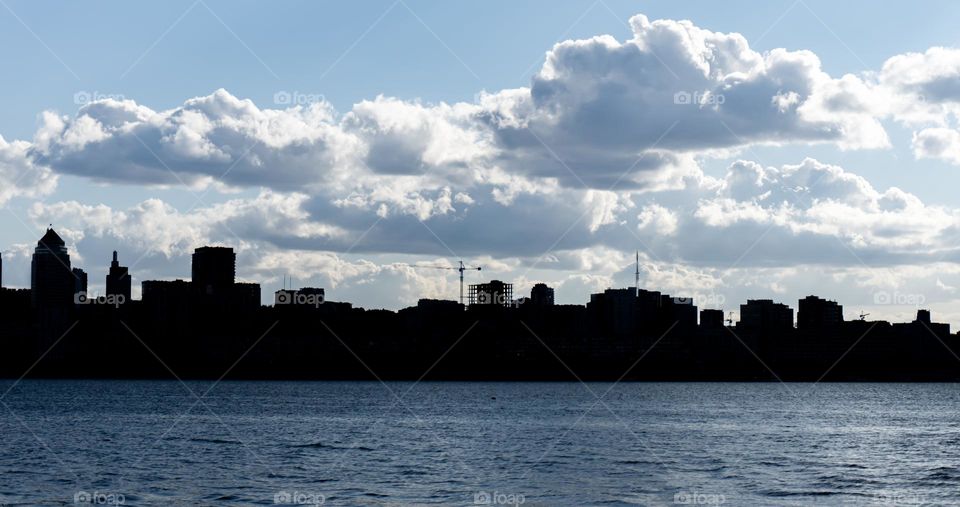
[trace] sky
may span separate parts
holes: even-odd
[[[495,278],[514,283],[519,295],[541,280],[555,287],[560,303],[583,304],[592,292],[633,285],[635,251],[640,255],[641,287],[695,299],[697,306],[735,312],[746,299],[770,298],[791,305],[813,293],[843,303],[846,318],[912,320],[918,308],[931,308],[935,320],[960,325],[960,198],[960,48],[956,2],[833,2],[806,0],[763,2],[424,2],[413,0],[353,3],[213,1],[53,3],[1,0],[0,44],[5,48],[0,93],[0,240],[6,286],[27,287],[31,251],[49,223],[69,244],[73,263],[90,273],[91,292],[102,291],[112,249],[132,271],[135,298],[142,280],[189,278],[191,250],[204,244],[230,245],[238,251],[238,278],[262,283],[265,303],[291,277],[296,286],[324,286],[329,297],[369,308],[402,308],[422,298],[457,298],[457,272],[433,268],[464,262],[484,269],[465,275],[473,283]]]

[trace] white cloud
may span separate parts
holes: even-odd
[[[228,188],[267,187],[277,191],[299,191],[349,205],[426,217],[453,211],[446,191],[472,195],[477,186],[490,185],[497,200],[507,205],[520,194],[544,192],[559,187],[645,191],[682,188],[699,175],[693,156],[758,144],[831,142],[843,148],[885,148],[889,142],[869,103],[865,80],[848,74],[838,79],[825,73],[813,52],[778,49],[763,53],[751,49],[742,34],[711,32],[687,21],[655,20],[639,15],[631,17],[632,37],[622,42],[608,35],[556,43],[529,87],[480,94],[474,103],[427,104],[381,96],[357,103],[341,115],[325,102],[281,110],[261,108],[222,89],[161,112],[129,100],[104,99],[83,106],[74,118],[45,112],[31,148],[34,160],[58,171],[110,182]],[[676,103],[677,94],[691,96],[692,103]]]
[[[960,165],[960,97],[960,49],[939,47],[933,47],[922,53],[908,53],[894,56],[887,60],[878,74],[874,95],[886,105],[877,109],[877,114],[886,114],[913,130],[912,148],[916,159],[940,159],[954,165]]]
[[[912,147],[916,158],[921,159],[926,158],[941,159],[955,165],[960,165],[960,131],[954,129],[938,127],[940,128],[927,128],[913,134]]]
[[[8,142],[0,135],[0,205],[4,205],[14,197],[39,197],[52,193],[56,187],[57,177],[49,168],[29,156],[30,144],[23,141],[16,141]]]
[[[642,208],[637,218],[639,219],[638,228],[641,229],[652,228],[658,235],[669,236],[673,235],[677,232],[678,224],[678,219],[675,213],[664,207],[656,204],[650,204]]]

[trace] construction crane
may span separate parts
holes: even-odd
[[[869,313],[865,313],[861,310],[859,317],[860,322],[861,321],[865,321],[865,318],[870,315]]]
[[[465,266],[464,261],[458,261],[459,266],[457,267],[434,265],[421,265],[400,263],[400,265],[409,266],[415,268],[425,268],[434,269],[453,270],[459,272],[460,290],[460,303],[464,304],[464,271],[471,270],[481,271],[483,267],[475,266]]]

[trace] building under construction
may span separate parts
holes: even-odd
[[[493,280],[488,283],[469,285],[468,300],[470,305],[486,305],[509,306],[513,303],[513,285],[497,280]]]

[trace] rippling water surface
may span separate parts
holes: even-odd
[[[869,384],[545,383],[209,382],[32,380],[0,383],[0,393],[9,389],[0,406],[0,505],[73,505],[77,499],[138,505],[274,504],[278,502],[335,505],[472,505],[489,500],[488,505],[939,505],[960,502],[960,386],[953,384]]]

